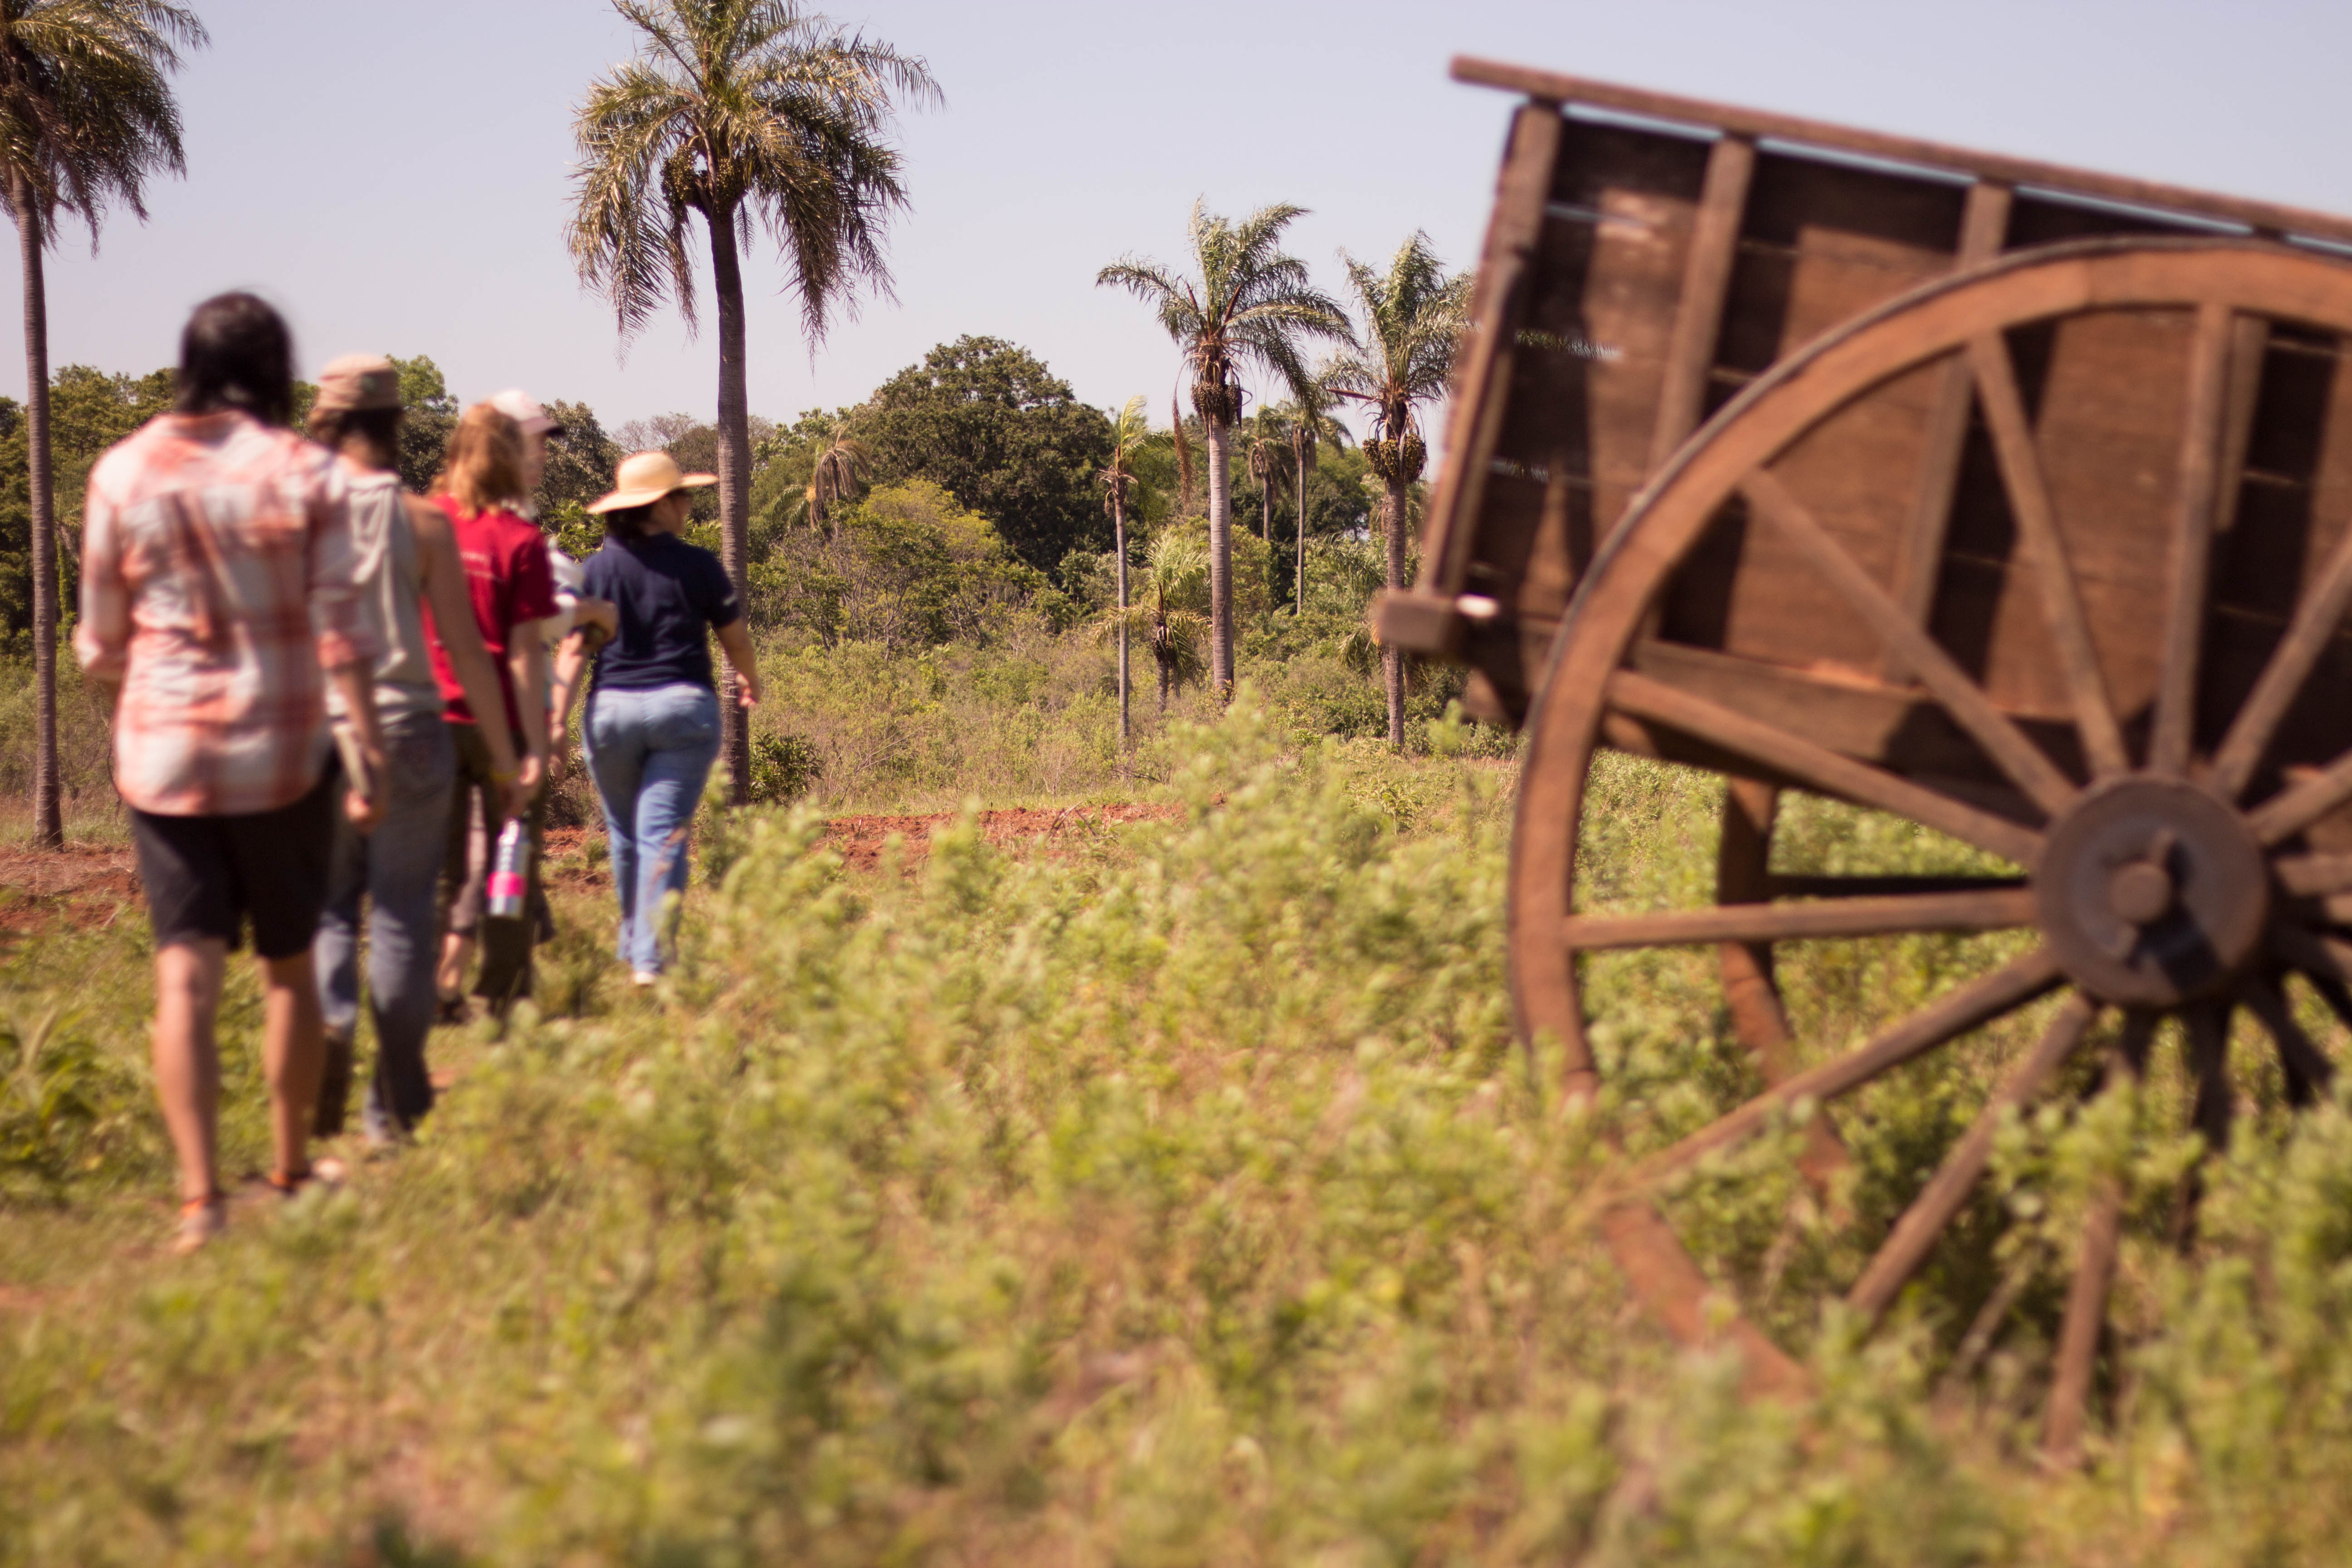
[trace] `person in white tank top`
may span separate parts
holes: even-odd
[[[357,586],[362,613],[383,649],[373,672],[386,776],[374,782],[383,818],[366,836],[341,824],[331,861],[328,896],[312,950],[327,1027],[328,1068],[318,1103],[314,1131],[326,1138],[343,1131],[360,998],[357,955],[360,905],[368,900],[368,999],[379,1048],[362,1114],[370,1142],[391,1142],[412,1131],[434,1102],[424,1051],[435,1012],[436,890],[446,844],[456,759],[431,659],[431,639],[437,636],[470,702],[494,712],[504,699],[474,618],[449,523],[439,509],[404,493],[394,466],[402,412],[396,367],[377,356],[350,355],[325,367],[308,433],[339,455],[349,480]],[[516,756],[501,726],[483,727],[494,770],[509,781],[507,811],[515,809]]]

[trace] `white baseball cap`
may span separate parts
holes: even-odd
[[[524,435],[561,431],[562,426],[547,415],[542,405],[520,388],[509,388],[495,394],[488,400],[489,404],[516,421]]]

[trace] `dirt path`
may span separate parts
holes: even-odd
[[[140,890],[134,858],[129,847],[75,845],[58,852],[0,848],[0,953],[18,941],[60,928],[85,930],[111,923],[139,906]],[[1010,808],[982,812],[980,822],[987,841],[999,847],[1037,846],[1052,853],[1058,839],[1090,827],[1179,817],[1184,808],[1173,804],[1127,803],[1060,808]],[[893,835],[902,836],[909,861],[924,857],[934,831],[957,819],[954,812],[920,815],[848,815],[827,821],[827,843],[855,870],[877,868],[886,845]],[[576,827],[548,830],[545,847],[552,880],[561,887],[604,888],[609,881],[602,856],[592,861],[583,852],[602,830]]]

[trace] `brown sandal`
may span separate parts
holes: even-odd
[[[227,1217],[227,1199],[216,1191],[205,1196],[184,1201],[180,1206],[177,1233],[172,1248],[176,1255],[185,1257],[200,1250],[226,1228]]]
[[[291,1173],[272,1170],[266,1177],[268,1184],[280,1196],[290,1200],[314,1185],[331,1191],[339,1189],[345,1184],[349,1173],[341,1161],[330,1158],[315,1161],[302,1172]]]

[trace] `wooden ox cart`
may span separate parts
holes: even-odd
[[[1528,729],[1510,886],[1510,958],[1520,1027],[1562,1043],[1573,1089],[1595,1080],[1577,985],[1580,952],[1654,945],[1717,945],[1728,1016],[1770,1086],[1760,1097],[1637,1168],[1646,1181],[1734,1142],[1803,1097],[1825,1103],[2030,1004],[2050,1017],[1850,1289],[1853,1306],[1874,1320],[1929,1255],[1987,1165],[2000,1116],[2048,1087],[2078,1047],[2104,1042],[2111,1075],[2138,1072],[2162,1020],[2179,1019],[2200,1128],[2227,1134],[2233,1017],[2274,1047],[2290,1100],[2311,1100],[2331,1075],[2284,989],[2291,975],[2352,1019],[2352,837],[2339,809],[2352,794],[2352,221],[1466,59],[1454,75],[1526,95],[1511,124],[1418,581],[1379,608],[1385,640],[1468,665],[1473,711]],[[1575,859],[1589,764],[1601,746],[1701,765],[1727,777],[1717,904],[1652,914],[1579,913]],[[2007,928],[2039,933],[2025,951],[1841,1051],[1795,1042],[1772,978],[1776,942]],[[1778,876],[1769,857],[1779,790],[1792,787],[1897,814],[1984,851],[2012,872],[1972,877]],[[2067,1452],[2080,1432],[2118,1245],[2119,1200],[2110,1194],[2088,1215],[2058,1336],[2046,1441]],[[1684,1334],[1698,1333],[1703,1278],[1645,1197],[1612,1208],[1609,1237],[1634,1286]],[[1795,1370],[1752,1329],[1733,1325],[1762,1382]],[[1806,1160],[1830,1165],[1842,1151],[1824,1123]]]

